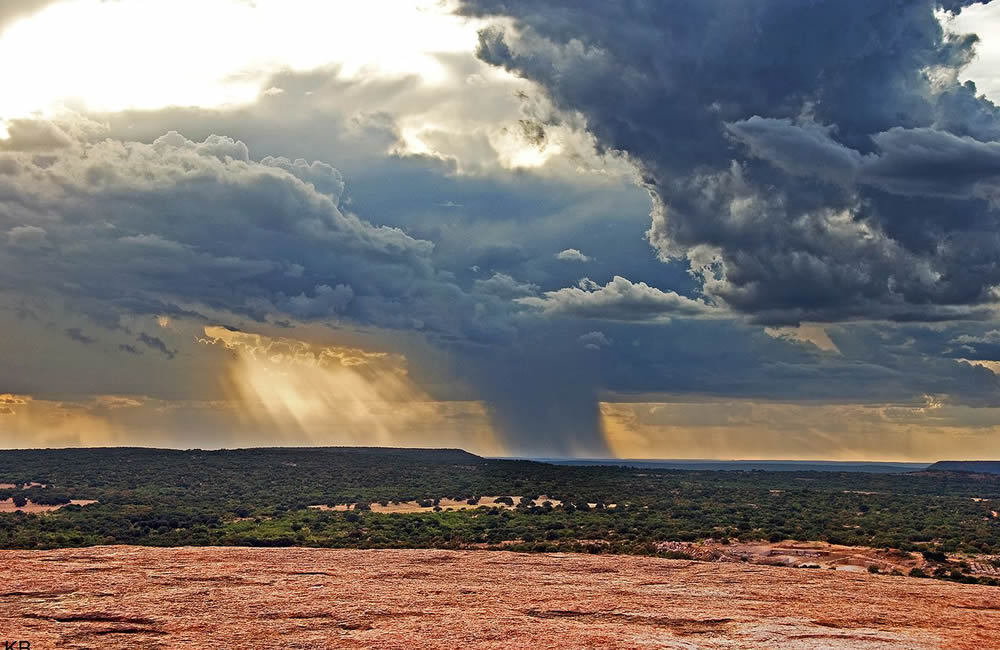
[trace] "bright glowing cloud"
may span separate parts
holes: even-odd
[[[939,18],[948,30],[958,34],[969,33],[977,33],[981,39],[977,46],[977,56],[962,72],[961,78],[971,80],[977,84],[978,90],[995,101],[1000,100],[1000,75],[997,71],[1000,63],[1000,12],[1000,6],[995,3],[977,3],[965,8],[960,15],[952,17],[940,11]]]
[[[414,76],[427,85],[442,82],[447,74],[438,56],[475,50],[477,22],[453,16],[448,3],[428,1],[405,3],[381,0],[361,2],[328,2],[317,0],[145,0],[141,2],[105,2],[101,0],[65,0],[11,25],[0,36],[0,75],[5,81],[0,116],[4,120],[39,113],[48,114],[67,106],[82,111],[117,111],[127,109],[153,109],[175,105],[213,107],[247,103],[263,92],[276,93],[282,89],[261,87],[270,74],[283,70],[307,70],[335,64],[343,76]]]

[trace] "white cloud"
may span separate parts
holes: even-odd
[[[607,347],[611,345],[611,342],[603,332],[599,331],[592,331],[578,337],[578,341],[587,349],[594,350],[598,350],[603,347]]]
[[[952,340],[955,342],[962,344],[973,344],[977,343],[994,344],[1000,344],[1000,330],[993,329],[980,336],[970,335],[961,335]]]
[[[584,254],[576,248],[568,248],[554,255],[556,259],[566,261],[573,261],[588,262],[592,260],[593,258]]]
[[[947,29],[959,34],[975,33],[981,38],[976,47],[976,56],[962,71],[961,79],[971,79],[976,83],[979,91],[996,101],[1000,98],[1000,76],[997,72],[1000,67],[1000,6],[995,3],[978,3],[964,8],[958,16],[951,17],[942,12],[939,16]]]
[[[717,310],[706,303],[688,298],[671,291],[662,291],[643,282],[634,283],[621,276],[615,277],[603,287],[587,278],[581,280],[578,287],[569,287],[544,293],[544,297],[527,297],[516,300],[521,304],[540,309],[545,315],[599,319],[615,321],[654,321],[668,319],[672,316],[684,316],[691,317],[712,315]]]

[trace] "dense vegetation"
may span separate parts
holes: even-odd
[[[0,514],[0,548],[44,548],[114,543],[153,545],[303,545],[333,547],[460,547],[507,545],[519,550],[570,550],[592,552],[655,553],[657,542],[705,539],[760,540],[799,539],[933,552],[1000,553],[1000,521],[991,512],[1000,502],[1000,476],[952,472],[885,474],[835,472],[695,471],[605,466],[572,466],[520,461],[487,460],[458,450],[411,450],[363,448],[255,449],[229,451],[114,449],[0,451],[0,482],[19,486],[0,490],[0,500],[21,495],[36,503],[62,504],[71,499],[97,499],[99,503],[83,507],[72,505],[44,515]],[[551,497],[564,505],[434,512],[434,500],[446,497],[466,500],[482,496]],[[370,503],[423,500],[428,511],[412,514],[319,511],[306,506],[314,504]]]

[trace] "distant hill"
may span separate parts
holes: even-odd
[[[580,466],[603,465],[610,465],[644,469],[654,469],[706,471],[729,471],[802,472],[806,471],[823,472],[902,473],[921,471],[929,467],[929,463],[828,461],[753,461],[731,460],[617,459],[568,459],[534,458],[533,460],[560,465],[576,465]]]
[[[1000,461],[938,461],[927,468],[926,471],[951,471],[1000,474]]]

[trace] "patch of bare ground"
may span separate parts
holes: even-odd
[[[846,546],[817,541],[808,542],[789,540],[778,542],[726,542],[709,539],[695,542],[664,541],[657,544],[657,549],[671,557],[683,557],[706,562],[740,562],[775,566],[804,567],[819,569],[830,569],[849,572],[866,572],[872,567],[883,573],[894,573],[907,574],[915,568],[931,570],[940,565],[931,565],[918,553],[858,546]],[[994,576],[1000,575],[1000,571],[994,563],[996,557],[988,555],[970,555],[954,554],[948,558],[953,565],[964,561],[968,566],[968,572],[974,575]]]
[[[16,506],[12,499],[0,500],[0,513],[9,513],[19,511],[31,514],[43,513],[57,510],[68,505],[76,505],[85,506],[98,502],[95,500],[71,500],[70,504],[50,505],[45,505],[33,503],[29,500],[24,506]]]
[[[483,506],[493,508],[514,509],[522,497],[518,496],[510,496],[513,506],[496,500],[503,497],[495,496],[487,496],[478,498],[475,504],[469,504],[467,500],[458,500],[447,498],[438,499],[437,506],[444,510],[457,510],[476,509]],[[401,513],[406,514],[433,511],[434,505],[422,505],[416,501],[386,503],[385,505],[376,502],[370,504],[370,511],[378,513]],[[345,511],[354,509],[356,504],[325,505],[321,504],[307,506],[312,509],[331,511]],[[554,507],[560,506],[562,502],[543,495],[533,500],[534,505],[542,507],[547,501]]]
[[[97,547],[71,550],[0,552],[0,584],[4,584],[0,628],[7,637],[29,639],[37,648],[238,648],[261,647],[340,648],[697,648],[984,648],[995,647],[1000,601],[1000,589],[898,577],[732,563],[711,563],[642,557],[473,551]],[[82,566],[104,570],[78,572]]]

